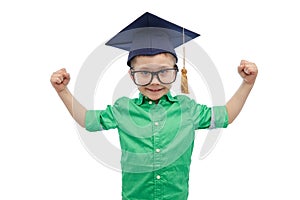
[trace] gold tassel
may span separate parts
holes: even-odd
[[[181,71],[181,93],[189,94],[188,85],[187,75],[187,71],[185,67],[185,45],[184,47],[185,42],[184,33],[184,28],[183,30],[183,67]]]
[[[189,94],[188,85],[187,74],[186,76],[187,72],[187,71],[185,67],[183,67],[183,69],[181,71],[181,92],[187,94]]]

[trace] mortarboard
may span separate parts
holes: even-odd
[[[174,49],[195,38],[201,35],[191,31],[154,15],[148,12],[146,12],[122,30],[108,41],[106,45],[129,51],[127,65],[130,66],[130,61],[136,56],[140,55],[144,55],[149,56],[167,52],[172,54],[176,59],[176,63],[178,59]]]

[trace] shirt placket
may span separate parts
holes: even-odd
[[[154,105],[150,111],[152,123],[153,139],[153,158],[154,178],[153,176],[154,182],[154,199],[157,200],[162,199],[163,195],[163,180],[164,178],[162,174],[162,170],[159,170],[163,167],[161,166],[162,160],[161,154],[162,148],[161,143],[162,143],[160,135],[161,135],[160,132],[165,122],[165,111],[164,109],[161,105],[158,104]]]

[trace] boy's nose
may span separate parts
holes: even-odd
[[[157,75],[154,75],[154,76],[150,84],[160,84],[160,80],[159,82]]]

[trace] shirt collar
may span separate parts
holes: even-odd
[[[160,100],[158,101],[160,102],[167,101],[165,100],[172,102],[177,102],[178,100],[171,95],[170,90],[166,95],[162,96]],[[139,97],[136,102],[137,105],[140,105],[144,103],[145,102],[147,102],[152,101],[147,97],[145,96],[141,93],[139,93]]]

